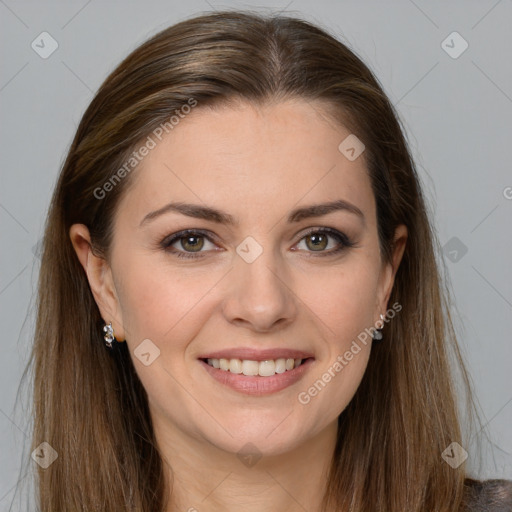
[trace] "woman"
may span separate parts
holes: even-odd
[[[129,55],[105,81],[83,117],[62,170],[49,211],[43,248],[35,345],[35,422],[32,448],[50,463],[38,470],[40,510],[135,511],[220,510],[407,511],[505,510],[511,503],[510,488],[504,480],[480,484],[465,473],[465,456],[449,363],[453,355],[466,379],[435,258],[436,241],[416,172],[395,111],[372,73],[348,48],[323,31],[299,19],[261,16],[240,12],[223,12],[193,18],[160,32]]]

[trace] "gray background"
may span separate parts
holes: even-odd
[[[463,352],[467,360],[488,438],[483,465],[479,467],[476,452],[468,443],[469,464],[482,478],[499,477],[512,478],[512,388],[511,384],[512,278],[511,254],[512,176],[510,164],[512,100],[512,0],[432,2],[416,0],[373,1],[295,0],[287,3],[190,0],[187,4],[177,1],[28,1],[0,0],[1,73],[0,78],[1,145],[0,228],[0,309],[2,332],[0,367],[0,510],[8,509],[21,464],[30,454],[22,451],[29,441],[29,418],[18,408],[27,406],[26,392],[17,398],[18,383],[27,360],[34,321],[34,298],[39,261],[37,251],[51,191],[81,116],[101,82],[123,57],[149,36],[171,24],[201,12],[236,7],[297,14],[330,30],[351,46],[374,71],[403,120],[443,249],[440,259],[444,259],[456,301],[453,310]],[[30,45],[45,30],[58,42],[58,49],[45,60]],[[453,59],[441,44],[455,30],[470,44],[461,55]],[[448,39],[453,52],[461,49],[461,41]]]

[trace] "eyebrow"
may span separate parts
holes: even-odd
[[[191,217],[210,221],[231,226],[238,226],[239,222],[236,218],[226,212],[211,207],[194,204],[179,202],[172,202],[159,209],[149,213],[141,220],[140,227],[152,220],[162,215],[170,212],[174,212]],[[335,201],[302,207],[292,210],[288,216],[287,223],[296,223],[304,219],[309,218],[322,216],[337,211],[345,211],[359,217],[365,225],[365,218],[363,212],[355,205],[344,200],[340,199]]]

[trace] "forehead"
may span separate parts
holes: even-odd
[[[203,203],[231,212],[238,220],[245,215],[273,215],[282,217],[286,211],[298,205],[344,199],[355,204],[370,217],[374,212],[373,195],[363,154],[351,162],[339,149],[339,144],[351,134],[347,128],[334,122],[325,112],[323,104],[304,100],[288,100],[282,102],[260,106],[247,103],[213,108],[201,108],[200,104],[185,116],[160,140],[153,135],[154,145],[133,172],[133,183],[118,208],[128,214],[137,211],[138,216],[152,209],[159,208],[173,200]]]

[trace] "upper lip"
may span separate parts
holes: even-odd
[[[226,349],[212,352],[199,356],[199,359],[235,359],[261,361],[268,360],[274,360],[282,358],[286,359],[290,358],[295,359],[301,359],[314,358],[311,353],[299,350],[282,348],[266,349],[266,350],[247,348],[234,348],[232,349]]]

